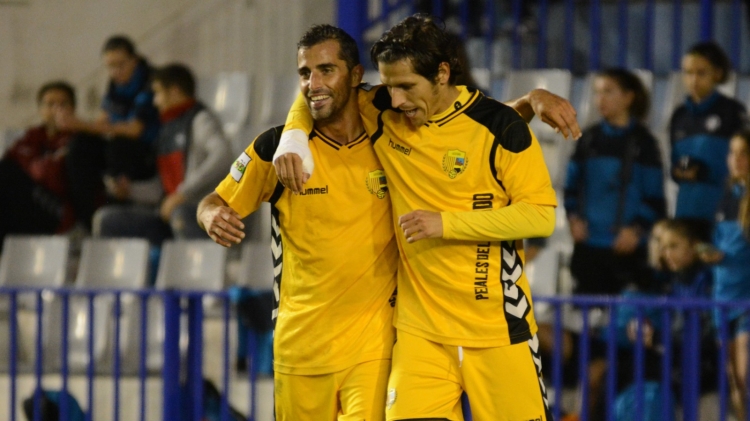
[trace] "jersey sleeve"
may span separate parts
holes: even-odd
[[[272,163],[272,156],[278,144],[282,126],[267,131],[256,138],[231,166],[230,172],[218,186],[215,191],[225,202],[243,218],[258,209],[262,202],[269,201],[277,190],[282,188],[277,179],[276,173]]]
[[[357,90],[359,111],[364,123],[366,132],[370,136],[377,131],[378,123],[378,117],[382,111],[390,109],[391,99],[387,89],[384,85],[372,86],[363,83]],[[293,130],[300,130],[305,133],[309,133],[313,131],[314,122],[312,116],[305,100],[304,96],[301,92],[295,100],[287,116],[283,132],[287,132]]]
[[[443,237],[447,239],[466,240],[507,240],[550,236],[555,227],[554,208],[558,204],[543,157],[540,145],[526,123],[519,119],[507,126],[496,140],[491,158],[495,177],[509,198],[509,205],[499,209],[479,212],[475,211],[452,213],[442,212],[443,228]]]
[[[309,133],[312,132],[314,123],[312,116],[307,105],[303,94],[299,92],[288,114],[283,131],[286,132],[295,129],[301,130],[305,133]]]

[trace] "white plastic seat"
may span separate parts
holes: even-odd
[[[239,134],[249,121],[252,78],[245,72],[221,72],[211,77],[203,78],[199,81],[197,88],[197,96],[201,101],[215,112],[221,122],[224,133],[230,141],[234,153],[240,153],[244,145],[240,144]]]
[[[226,254],[226,249],[210,240],[170,240],[163,243],[156,284],[156,288],[164,290],[199,291],[220,291],[224,289]],[[147,368],[149,372],[155,372],[161,369],[163,362],[163,346],[165,337],[164,324],[164,303],[160,297],[152,297],[148,300],[147,347]],[[186,319],[183,314],[180,324],[180,350],[184,355],[187,345],[187,326]],[[140,311],[127,321],[137,328],[140,326]],[[139,343],[139,339],[129,342],[131,347]],[[204,298],[204,303],[209,301]]]
[[[4,247],[2,257],[0,261],[0,286],[13,287],[34,287],[38,288],[49,287],[62,287],[64,283],[68,260],[69,240],[64,236],[7,236],[4,241]]]
[[[149,245],[146,239],[97,239],[84,240],[75,287],[81,289],[93,288],[100,289],[141,289],[147,285],[149,258]],[[115,307],[114,294],[101,294],[94,298],[94,361],[98,372],[111,372],[114,338]],[[71,371],[84,372],[89,363],[88,342],[90,334],[88,330],[88,297],[73,294],[69,302],[68,359]],[[129,332],[128,328],[139,330],[140,326],[128,326],[129,316],[140,310],[140,304],[134,294],[123,293],[121,297],[121,332],[120,339],[121,361],[124,371],[132,372],[137,368],[138,354],[128,351],[138,349],[138,345],[129,346],[128,340],[139,339],[138,331]],[[49,350],[59,349],[61,336],[52,334],[45,345]],[[58,321],[50,320],[49,325],[56,324],[61,328]],[[59,332],[59,329],[46,329],[46,332]],[[59,359],[56,359],[55,369],[59,367]]]
[[[4,241],[3,255],[0,259],[0,286],[7,287],[58,288],[63,286],[67,269],[69,242],[68,238],[63,236],[7,236]],[[27,342],[22,338],[30,337],[35,338],[35,332],[18,329],[17,352],[18,369],[22,371],[29,368],[28,364],[32,361],[33,350],[25,350],[22,344]],[[8,297],[0,295],[0,338],[5,338],[9,338],[10,327],[9,318],[9,305],[10,301]],[[0,348],[0,371],[7,371],[9,367],[10,347],[10,340],[3,339]],[[18,294],[18,310],[26,309],[32,311],[36,309],[36,297],[29,294]],[[54,301],[54,294],[42,294],[45,313],[55,311],[51,305]]]

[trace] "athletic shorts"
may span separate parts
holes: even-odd
[[[275,410],[275,421],[383,421],[384,417],[387,381],[392,360],[383,359],[361,363],[335,373],[319,375],[290,375],[276,372],[274,380]]]
[[[536,335],[529,342],[494,348],[471,348],[443,345],[398,330],[393,355],[393,365],[389,381],[386,405],[386,417],[387,421],[433,418],[462,421],[461,395],[463,391],[467,393],[474,421],[545,421],[552,420],[547,401],[545,388],[541,380],[541,363]]]

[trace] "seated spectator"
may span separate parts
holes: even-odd
[[[108,200],[112,202],[156,202],[161,195],[155,177],[154,143],[159,131],[158,113],[153,104],[153,95],[149,82],[151,71],[147,61],[138,55],[132,42],[124,36],[113,36],[104,44],[103,57],[110,79],[98,119],[90,122],[78,119],[73,116],[62,116],[57,123],[61,128],[81,133],[70,141],[67,169],[71,187],[71,198],[79,223],[84,227],[90,228],[92,215],[102,200],[102,180],[107,187]],[[156,182],[149,185],[148,180]],[[152,184],[156,188],[149,189]]]
[[[571,263],[571,271],[576,281],[576,294],[618,294],[627,286],[636,285],[649,278],[646,248],[646,235],[654,223],[665,215],[661,160],[656,140],[641,121],[646,117],[649,106],[648,94],[637,76],[621,68],[602,71],[595,79],[595,101],[604,120],[584,131],[569,164],[565,193],[565,205],[575,245]]]
[[[718,351],[709,311],[699,316],[697,329],[687,329],[687,311],[673,312],[671,331],[662,331],[662,309],[645,309],[644,320],[640,328],[646,353],[646,379],[655,382],[660,382],[664,337],[669,334],[672,345],[672,366],[673,378],[681,380],[667,386],[682,395],[682,402],[688,402],[697,397],[687,395],[687,391],[682,388],[682,384],[696,383],[700,385],[698,392],[707,393],[716,390],[718,369],[716,358]],[[710,298],[712,291],[713,279],[710,267],[704,264],[699,257],[699,253],[704,227],[690,219],[677,219],[664,222],[660,240],[661,258],[665,267],[670,272],[670,279],[659,295],[682,299],[693,299]],[[621,335],[628,338],[626,342],[635,342],[637,336],[638,324],[635,307],[625,305],[621,307],[618,316]],[[634,367],[620,371],[620,375],[626,380],[632,381]],[[699,361],[694,355],[703,356]],[[645,294],[628,294],[632,296]]]
[[[15,143],[0,160],[0,233],[0,251],[5,236],[9,234],[50,234],[62,232],[71,227],[74,218],[69,200],[69,186],[66,179],[65,160],[70,133],[60,129],[56,123],[58,117],[74,115],[76,102],[74,89],[67,82],[57,81],[45,84],[39,90],[37,95],[38,111],[42,121],[40,125],[28,129],[22,138]]]
[[[177,238],[205,238],[205,233],[198,227],[195,216],[198,202],[215,188],[224,177],[233,159],[230,143],[223,134],[219,120],[202,104],[195,99],[196,81],[188,68],[179,64],[170,64],[153,72],[151,85],[154,93],[154,103],[159,110],[162,124],[156,145],[158,173],[166,196],[158,208],[135,205],[119,205],[107,206],[99,210],[95,217],[94,234],[106,237],[145,237],[157,246],[165,239],[173,236]]]

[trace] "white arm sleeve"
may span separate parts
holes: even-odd
[[[273,157],[274,164],[279,156],[290,153],[298,155],[302,159],[303,171],[309,175],[312,175],[314,168],[314,163],[312,157],[311,151],[308,144],[309,140],[309,136],[302,130],[298,129],[292,129],[283,133],[280,139],[280,142]]]

